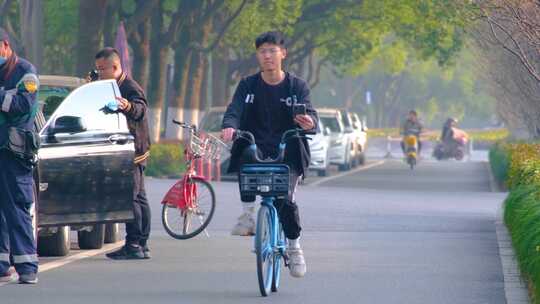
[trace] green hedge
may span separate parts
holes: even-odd
[[[145,174],[146,176],[161,177],[179,177],[185,170],[185,165],[183,155],[183,146],[179,143],[159,143],[151,145],[150,155]]]
[[[536,143],[505,143],[498,144],[491,149],[489,154],[491,167],[494,175],[498,180],[508,186],[510,192],[504,204],[504,221],[510,232],[512,243],[515,249],[520,269],[524,277],[528,281],[531,295],[534,303],[540,304],[540,145]]]
[[[489,160],[491,169],[494,176],[497,181],[500,185],[505,185],[506,181],[508,177],[508,171],[510,163],[509,155],[509,151],[504,148],[506,147],[502,144],[495,144],[489,151]]]
[[[540,303],[540,189],[539,185],[530,185],[528,186],[520,186],[511,191],[505,202],[504,215],[505,222],[509,230],[516,253],[520,269],[528,282],[531,292],[533,303]]]

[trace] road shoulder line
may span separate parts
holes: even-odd
[[[358,172],[363,171],[382,165],[386,162],[385,160],[381,160],[374,163],[360,167],[356,169],[346,172],[332,176],[324,178],[315,182],[307,184],[306,186],[311,187],[320,185],[322,183],[339,178],[353,174]]]

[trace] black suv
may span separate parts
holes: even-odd
[[[41,85],[38,97],[41,108],[36,118],[36,128],[40,135],[39,164],[35,174],[36,189],[38,194],[35,216],[39,255],[65,256],[70,250],[70,230],[76,230],[78,234],[78,244],[81,249],[94,249],[101,248],[104,242],[115,242],[119,240],[118,223],[133,219],[132,199],[133,187],[132,174],[134,149],[133,138],[129,133],[125,116],[118,114],[106,114],[101,110],[105,104],[121,95],[115,80],[98,81],[83,85],[84,81],[78,78],[55,76],[40,76]]]

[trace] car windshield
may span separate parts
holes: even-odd
[[[46,120],[48,120],[53,113],[73,89],[67,87],[55,86],[41,85],[39,89],[37,97],[39,102],[42,107],[42,111]]]
[[[200,125],[200,129],[205,131],[208,132],[220,132],[221,130],[224,113],[222,112],[208,112],[203,118]]]
[[[330,128],[331,132],[335,133],[339,133],[341,131],[339,123],[336,117],[335,116],[331,116],[325,117],[323,116],[319,118],[322,121],[323,125]]]

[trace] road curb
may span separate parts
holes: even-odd
[[[510,236],[506,226],[503,220],[503,207],[501,203],[501,206],[497,213],[495,225],[498,244],[499,254],[503,271],[505,296],[507,304],[522,304],[531,303],[528,294],[528,289],[526,283],[523,279],[520,272]]]
[[[531,303],[529,297],[526,283],[521,275],[513,247],[510,235],[503,218],[504,202],[502,202],[496,214],[495,222],[496,234],[500,259],[503,272],[504,289],[506,302],[508,304],[526,304]],[[504,192],[500,188],[495,180],[488,161],[487,166],[490,188],[492,192]]]

